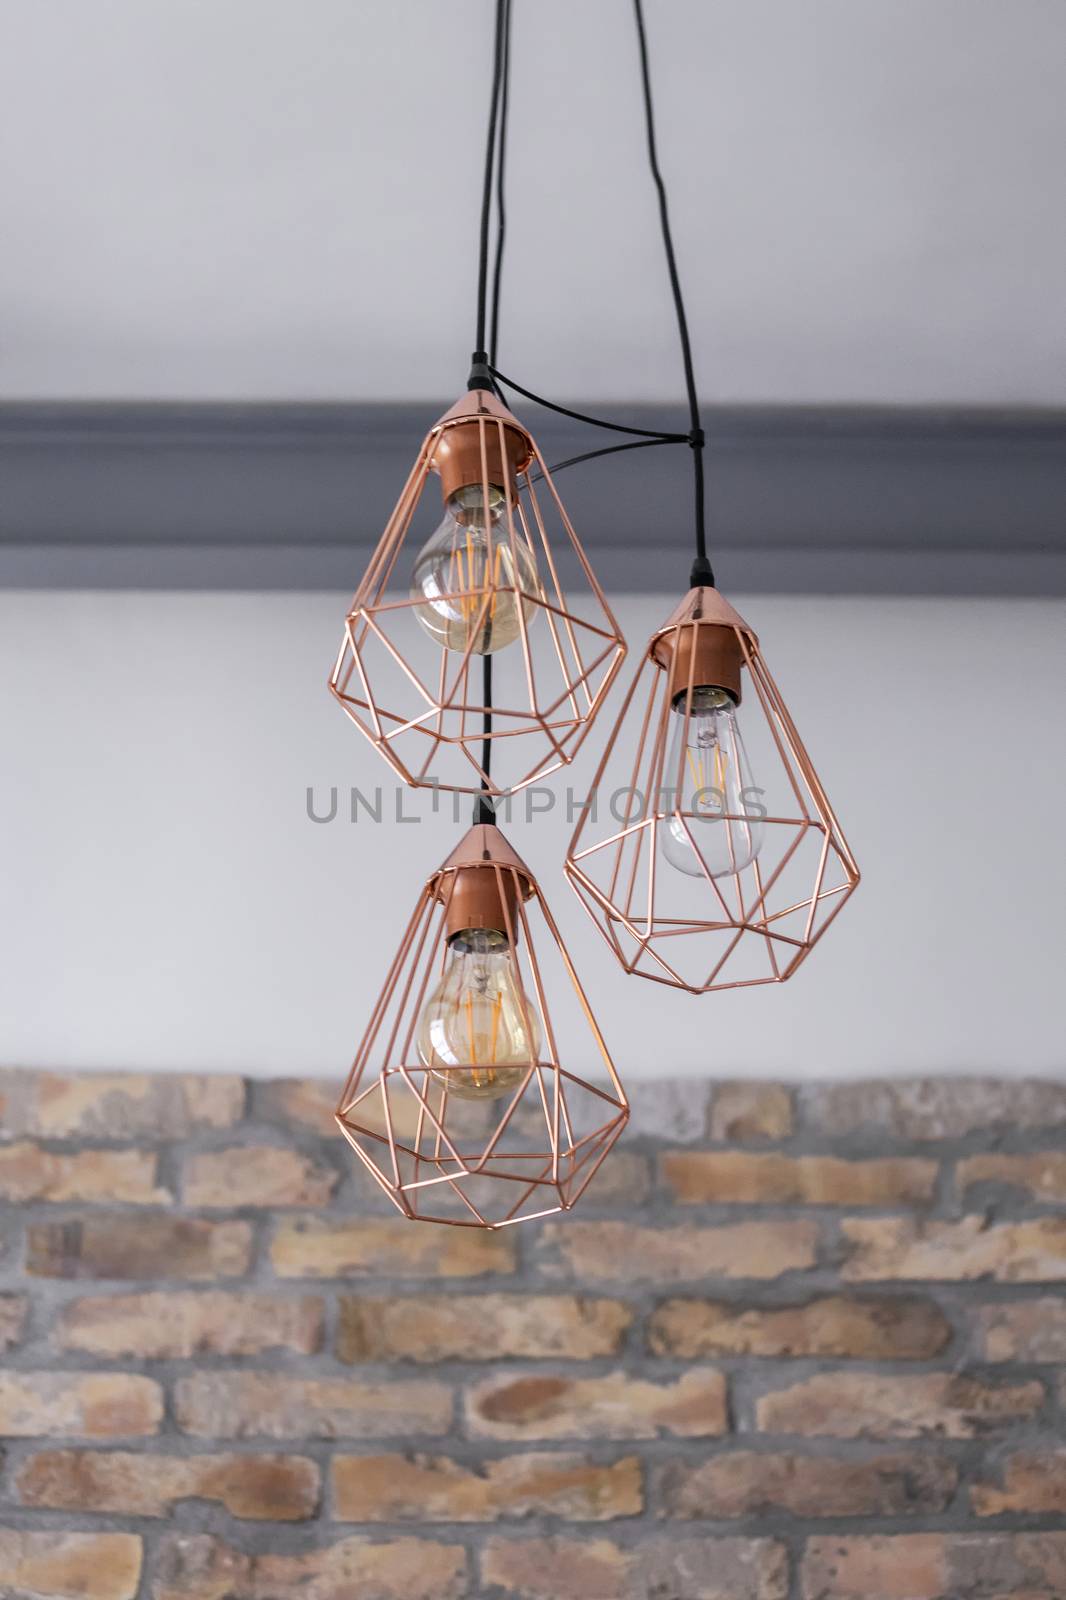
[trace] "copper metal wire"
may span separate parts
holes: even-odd
[[[512,793],[572,762],[626,654],[623,638],[534,441],[499,400],[488,391],[471,390],[431,428],[351,605],[329,687],[346,712],[406,784],[498,797]],[[506,457],[505,432],[516,430],[528,440],[528,458],[512,482],[505,482],[505,522],[514,573],[519,572],[518,543],[534,558],[539,580],[536,594],[519,590],[490,566],[483,586],[455,598],[479,603],[478,622],[492,614],[499,595],[515,596],[520,635],[511,647],[522,664],[520,702],[492,707],[493,775],[486,774],[481,762],[483,699],[471,644],[463,652],[438,646],[439,664],[432,674],[411,665],[411,635],[402,629],[419,629],[411,610],[419,603],[406,589],[419,547],[411,535],[413,519],[434,472],[437,447],[450,429],[473,422],[480,430],[484,503],[489,499],[487,445],[490,437]],[[585,582],[581,609],[563,594],[555,543],[569,552]],[[515,739],[526,737],[532,745],[511,756]],[[390,636],[399,622],[399,640]]]
[[[813,766],[763,658],[754,632],[714,588],[694,588],[651,642],[629,690],[593,781],[592,792],[603,798],[613,760],[632,741],[635,751],[628,784],[619,791],[625,803],[608,818],[583,810],[568,848],[565,870],[582,903],[625,971],[694,993],[788,979],[809,954],[859,882],[859,871]],[[667,749],[673,729],[671,672],[663,665],[678,651],[691,664],[684,715],[687,740],[697,648],[695,630],[705,627],[727,628],[736,636],[745,670],[744,722],[761,717],[769,729],[768,750],[779,767],[775,785],[780,804],[762,819],[766,842],[754,860],[734,872],[713,877],[699,848],[705,821],[680,805],[681,774],[666,771]],[[658,833],[677,819],[702,869],[695,879],[683,879],[660,854]],[[745,826],[748,816],[722,810],[720,823]]]
[[[422,890],[347,1080],[335,1115],[340,1129],[375,1181],[402,1214],[411,1219],[493,1229],[572,1208],[621,1132],[629,1116],[628,1101],[554,921],[533,876],[495,826],[476,824]],[[460,1099],[447,1087],[447,1074],[429,1070],[419,1056],[415,1041],[421,1011],[445,964],[449,906],[459,875],[473,869],[494,875],[527,1024],[537,1021],[541,1046],[518,1086],[499,1102],[483,1103]],[[587,1029],[569,1048],[580,1054],[582,1072],[563,1066],[545,990],[568,979]],[[536,941],[554,953],[560,972],[547,976]]]

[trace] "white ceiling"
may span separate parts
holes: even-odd
[[[336,398],[443,396],[460,387],[471,343],[475,235],[491,19],[491,0],[0,0],[6,43],[0,74],[0,216],[0,395],[10,397]],[[661,138],[704,395],[726,401],[1066,402],[1066,195],[1066,4],[1047,0],[646,0]],[[678,365],[643,148],[631,7],[623,0],[515,0],[510,233],[501,365],[534,388],[592,398],[677,397]]]

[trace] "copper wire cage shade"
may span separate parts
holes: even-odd
[[[411,1219],[495,1229],[570,1208],[584,1190],[629,1119],[628,1102],[550,912],[531,873],[494,825],[476,824],[422,890],[335,1112],[341,1131],[377,1183],[402,1214]],[[464,1062],[445,1066],[419,1048],[419,1023],[447,964],[449,934],[468,924],[497,928],[507,941],[524,1038],[536,1041],[512,1075],[517,1081],[496,1099],[463,1098],[460,1085],[487,1069]],[[594,1062],[594,1070],[580,1074],[562,1065],[546,996],[550,991],[557,1009],[563,1002],[582,1064]]]
[[[595,805],[583,811],[569,845],[565,870],[579,897],[625,971],[694,993],[785,980],[796,972],[860,881],[857,866],[783,700],[763,660],[756,634],[715,589],[694,587],[652,640],[632,683],[592,784]],[[721,687],[720,702],[744,703],[734,722],[757,751],[749,759],[740,745],[725,740],[706,754],[712,768],[692,773],[704,756],[692,735],[695,692],[706,683]],[[757,777],[740,805],[728,781],[731,761]],[[671,864],[681,850],[685,871]]]
[[[407,785],[506,796],[572,761],[626,654],[624,641],[533,439],[493,393],[471,389],[431,428],[350,607],[329,687],[344,709]],[[438,610],[458,615],[469,638],[464,648],[438,643],[423,630],[416,615],[424,602],[407,588],[437,499],[430,482],[439,474],[446,499],[457,485],[481,489],[486,506],[495,495],[499,530],[495,563],[478,564],[457,539],[443,589],[433,597]],[[514,641],[491,656],[497,677],[491,723],[491,776],[482,765],[485,699],[477,637],[485,638],[504,609],[512,620]]]

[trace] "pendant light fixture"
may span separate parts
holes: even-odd
[[[466,790],[476,778],[475,823],[421,892],[336,1109],[337,1125],[369,1172],[406,1218],[494,1229],[572,1207],[619,1135],[629,1115],[626,1097],[550,912],[532,873],[495,825],[493,799],[569,761],[619,666],[625,647],[531,437],[498,399],[484,342],[492,179],[497,172],[499,209],[490,348],[495,359],[503,233],[503,159],[511,0],[497,0],[495,58],[481,222],[477,339],[469,392],[432,428],[352,608],[330,688],[406,782]],[[564,601],[536,482],[542,480],[599,609],[597,621],[582,620]],[[407,598],[390,599],[391,585],[431,472],[440,476],[446,515],[416,557]],[[538,732],[546,745],[527,771],[498,784],[492,775],[494,745],[504,734]],[[441,655],[433,690],[389,637],[389,624],[413,616],[422,641]],[[507,651],[520,658],[526,710],[503,712],[493,702],[493,662]],[[416,715],[383,710],[377,685],[383,658],[430,706]],[[547,994],[566,998],[565,1026],[574,1033],[581,1073],[563,1066]],[[449,781],[435,768],[436,757],[449,745],[466,760],[466,772]],[[552,688],[532,649],[538,636],[557,672]],[[400,753],[406,733],[423,740],[415,756]],[[472,664],[481,657],[480,700],[471,688]]]
[[[657,153],[642,0],[635,0],[649,160],[658,198],[661,229],[682,351],[694,469],[696,555],[689,578],[689,591],[648,645],[593,780],[592,793],[613,803],[609,815],[582,812],[567,852],[566,874],[625,971],[692,992],[783,980],[793,975],[859,882],[859,872],[789,712],[763,661],[756,634],[716,589],[706,547],[701,425],[691,348]]]
[[[475,824],[423,888],[336,1109],[341,1131],[379,1185],[404,1215],[416,1220],[495,1228],[572,1207],[628,1121],[628,1103],[576,974],[534,876],[493,824]],[[547,996],[567,994],[584,1027],[579,1050],[582,1074],[563,1068]]]
[[[534,440],[498,397],[486,345],[489,228],[494,170],[497,177],[497,250],[493,280],[491,356],[494,362],[504,224],[502,183],[510,19],[509,0],[498,0],[497,38],[482,200],[476,342],[466,393],[431,427],[350,607],[329,687],[347,714],[406,784],[503,797],[572,762],[620,667],[627,647]],[[487,752],[501,745],[492,775]],[[493,671],[497,664],[498,701],[493,704]],[[443,518],[436,502],[435,480],[443,502]]]

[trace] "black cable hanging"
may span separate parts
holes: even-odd
[[[490,352],[492,364],[496,357],[506,218],[504,199],[504,170],[510,55],[511,0],[496,0],[493,75],[487,136],[480,225],[476,335],[468,388],[493,389],[489,352],[485,348],[489,271],[489,245],[494,173],[496,179],[497,225],[492,285]],[[495,812],[490,796],[490,784],[493,690],[491,653],[483,656],[482,788],[475,804],[474,823],[495,823]]]
[[[501,393],[508,388],[535,404],[576,421],[628,436],[628,442],[585,452],[552,466],[552,473],[625,451],[668,444],[688,444],[693,459],[696,556],[689,574],[690,587],[714,585],[714,575],[706,550],[704,439],[689,330],[669,218],[668,197],[658,158],[649,56],[642,0],[633,0],[640,64],[648,160],[657,195],[661,233],[681,349],[690,425],[688,432],[649,429],[592,416],[544,398],[502,373],[496,365],[504,246],[506,232],[505,169],[510,57],[511,0],[496,0],[493,74],[484,173],[480,227],[476,336],[467,386]],[[492,714],[492,656],[487,653],[483,661],[483,695],[482,790],[476,805],[475,821],[492,822],[495,816],[490,794]],[[491,301],[491,321],[489,325],[489,244],[494,178],[497,219]],[[486,349],[486,325],[491,329]]]
[[[678,328],[691,426],[687,432],[647,429],[593,416],[558,404],[537,394],[502,373],[495,365],[495,341],[487,372],[498,392],[510,388],[534,404],[582,423],[633,436],[634,443],[606,447],[574,456],[549,467],[552,473],[608,455],[659,444],[687,444],[692,451],[694,469],[696,558],[690,573],[690,586],[714,584],[713,572],[706,551],[704,468],[703,457],[705,438],[700,415],[689,332],[671,232],[666,191],[658,160],[647,41],[641,0],[634,0],[649,164],[658,199],[661,232]],[[502,208],[502,165],[498,181]]]
[[[649,164],[658,198],[661,231],[681,347],[690,419],[689,441],[694,466],[696,558],[691,569],[690,586],[713,585],[714,579],[706,548],[703,452],[705,440],[701,421],[689,332],[670,226],[666,191],[658,160],[648,51],[642,0],[633,0],[638,39]]]

